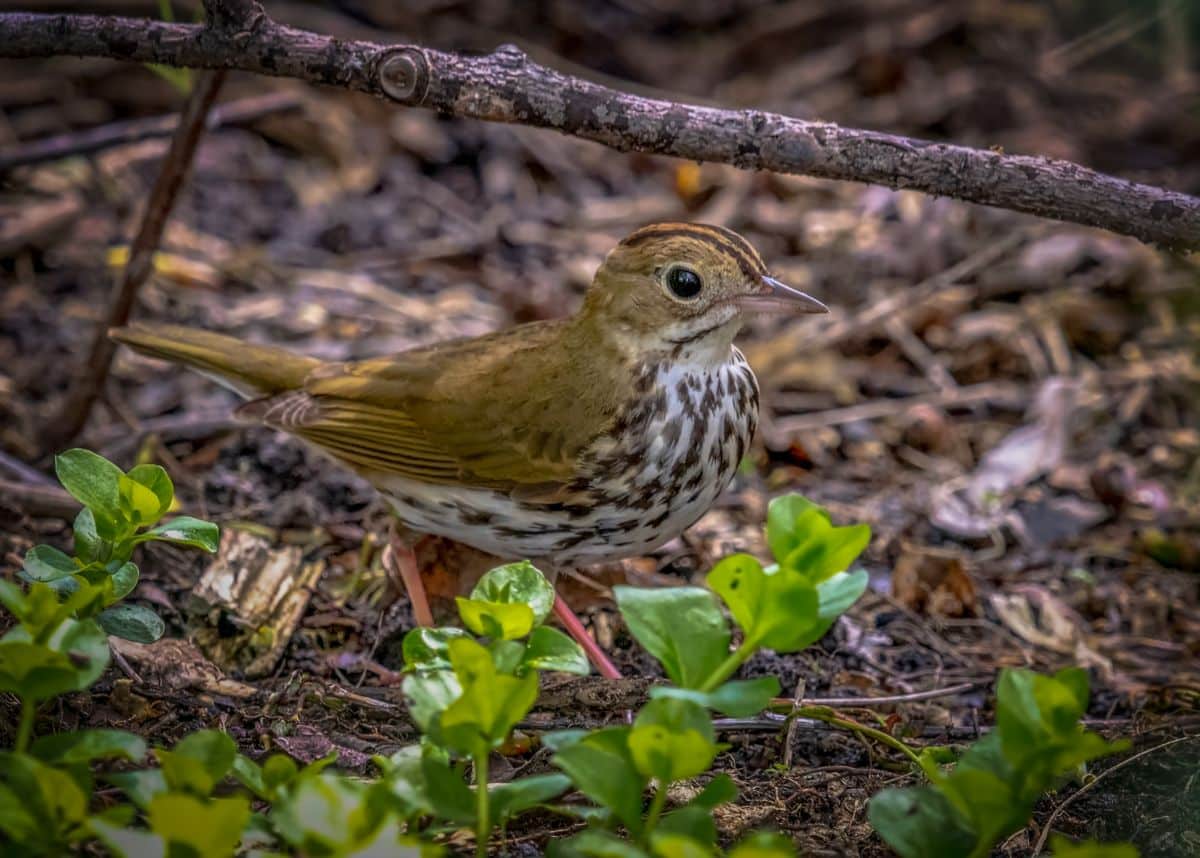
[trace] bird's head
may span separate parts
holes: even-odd
[[[772,278],[759,254],[743,237],[723,227],[684,223],[657,223],[638,229],[619,243],[602,263],[589,290],[582,316],[598,324],[629,348],[642,353],[677,350],[681,345],[687,352],[724,361],[731,343],[747,313],[766,310],[805,313],[828,312],[823,303]]]

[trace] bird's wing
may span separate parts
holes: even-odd
[[[323,366],[311,374],[302,388],[245,406],[252,416],[311,441],[370,476],[399,476],[426,482],[463,484],[544,493],[567,483],[577,474],[579,454],[609,425],[615,412],[593,372],[579,377],[578,361],[568,356],[560,363],[546,358],[559,351],[563,323],[537,323],[482,338],[457,341],[368,361]]]

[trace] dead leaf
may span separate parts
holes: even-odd
[[[893,570],[891,581],[892,595],[901,603],[915,612],[946,617],[958,617],[977,614],[977,597],[974,583],[967,570],[966,562],[961,552],[950,549],[937,549],[905,543]]]
[[[1035,646],[1050,650],[1072,658],[1078,664],[1085,667],[1096,667],[1108,679],[1112,674],[1112,662],[1098,653],[1090,646],[1083,632],[1083,622],[1076,612],[1048,590],[1038,585],[1022,585],[1007,593],[993,593],[988,601],[1005,626],[1022,639]]]

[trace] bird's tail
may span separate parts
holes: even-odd
[[[300,387],[310,372],[320,365],[320,360],[299,355],[281,348],[248,343],[229,336],[181,326],[137,324],[110,330],[109,337],[144,354],[184,365],[201,373],[247,398],[253,398],[279,393]]]

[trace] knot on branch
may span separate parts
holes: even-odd
[[[203,4],[207,23],[211,28],[229,33],[251,32],[267,17],[259,0],[204,0]]]
[[[389,98],[411,106],[417,106],[422,103],[428,91],[430,82],[430,64],[422,49],[411,47],[384,50],[377,63],[377,77],[380,88]]]

